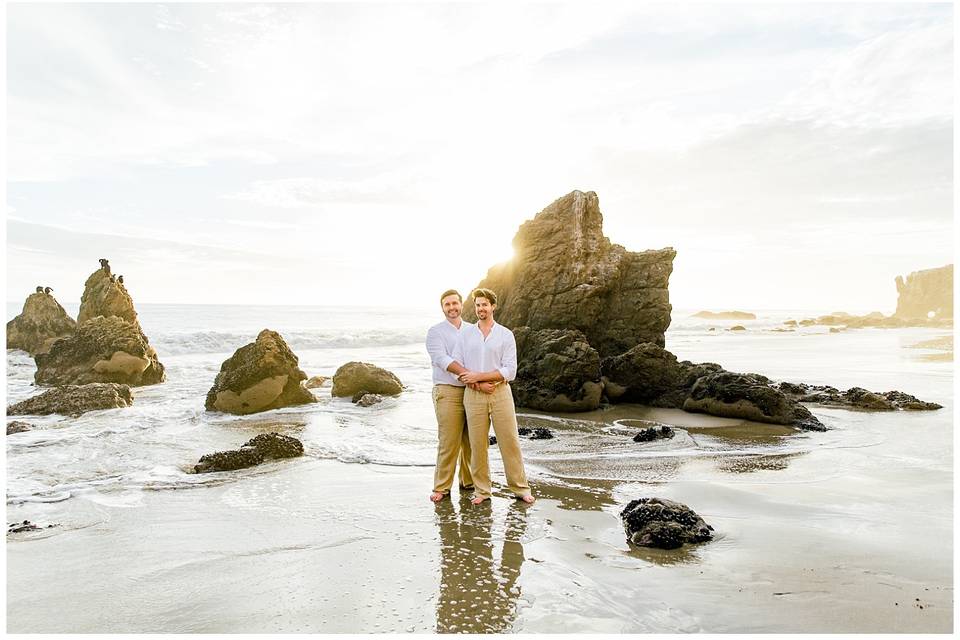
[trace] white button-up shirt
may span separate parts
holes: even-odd
[[[468,322],[461,321],[460,330],[449,321],[445,320],[429,328],[426,339],[426,349],[431,358],[433,379],[433,384],[444,384],[462,387],[466,386],[456,378],[458,377],[447,370],[447,366],[456,360],[452,355],[460,334],[465,328],[475,326]]]
[[[495,322],[486,339],[478,325],[471,325],[462,329],[453,353],[453,358],[468,370],[476,372],[486,372],[498,370],[506,383],[515,380],[517,372],[517,347],[512,331]]]

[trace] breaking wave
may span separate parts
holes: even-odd
[[[300,331],[283,331],[282,336],[293,351],[301,350],[341,348],[356,348],[397,346],[422,342],[425,336],[425,329],[384,330],[373,330],[349,332]],[[256,339],[257,332],[245,333],[233,332],[201,331],[178,333],[169,332],[152,335],[149,339],[161,356],[206,353],[230,353]]]

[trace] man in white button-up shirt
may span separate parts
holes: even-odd
[[[517,351],[515,338],[510,330],[496,323],[493,316],[496,305],[496,294],[488,289],[476,289],[472,294],[478,323],[462,329],[447,370],[457,374],[459,380],[469,385],[475,384],[496,383],[495,391],[489,394],[470,388],[465,389],[463,401],[469,429],[471,452],[471,469],[475,488],[473,504],[479,504],[491,497],[491,484],[488,453],[488,438],[491,421],[502,457],[508,488],[518,498],[528,503],[535,501],[527,482],[520,448],[515,408],[509,383],[517,375]]]
[[[441,307],[445,316],[445,320],[431,327],[427,332],[426,347],[431,359],[433,376],[433,399],[438,425],[438,448],[433,491],[430,496],[431,501],[438,502],[450,493],[454,478],[458,457],[460,461],[460,484],[461,490],[474,488],[469,466],[471,451],[463,402],[465,384],[446,368],[454,361],[452,354],[461,331],[466,327],[475,326],[461,319],[462,301],[460,294],[455,290],[448,290],[441,295]],[[487,383],[482,386],[484,392],[493,392],[493,384]]]

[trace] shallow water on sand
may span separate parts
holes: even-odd
[[[744,631],[950,631],[952,616],[952,362],[930,361],[914,345],[946,332],[921,329],[868,329],[829,335],[823,327],[782,334],[769,330],[796,312],[763,316],[741,332],[675,315],[666,346],[681,359],[718,362],[730,370],[758,372],[776,379],[885,391],[895,388],[944,405],[936,412],[869,413],[810,407],[831,430],[822,434],[633,405],[564,417],[523,410],[520,426],[549,426],[556,438],[521,442],[538,503],[527,509],[499,493],[490,506],[473,510],[464,502],[426,503],[435,452],[435,426],[430,397],[430,372],[421,340],[434,314],[417,311],[285,308],[204,308],[143,305],[140,321],[167,368],[167,383],[136,389],[134,407],[70,417],[28,417],[35,429],[7,437],[7,522],[29,519],[55,528],[8,537],[8,631],[489,631],[557,632]],[[243,417],[204,412],[203,399],[223,360],[267,326],[287,337],[307,375],[329,375],[348,360],[370,361],[394,371],[408,388],[402,396],[365,409],[317,389],[318,404]],[[714,542],[675,551],[636,550],[627,545],[616,514],[630,499],[650,495],[680,500],[698,511],[718,532]],[[264,431],[281,431],[304,441],[306,457],[228,473],[197,475],[187,473],[201,454],[237,446]],[[32,396],[33,361],[22,352],[8,351],[7,402]],[[671,440],[639,444],[631,440],[640,427],[673,424],[677,435]],[[496,447],[490,448],[495,480],[501,475]],[[185,588],[201,577],[206,589]],[[104,585],[84,597],[89,584]]]

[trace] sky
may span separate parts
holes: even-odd
[[[7,79],[7,301],[20,302],[38,285],[50,285],[63,303],[79,301],[85,279],[105,256],[138,303],[422,305],[452,286],[465,292],[478,283],[489,267],[512,256],[511,240],[520,224],[572,189],[598,193],[606,237],[634,252],[671,246],[677,250],[669,291],[674,308],[725,310],[806,309],[894,312],[896,276],[953,262],[953,12],[951,4],[621,4],[579,3],[147,4],[8,4],[6,31]]]

